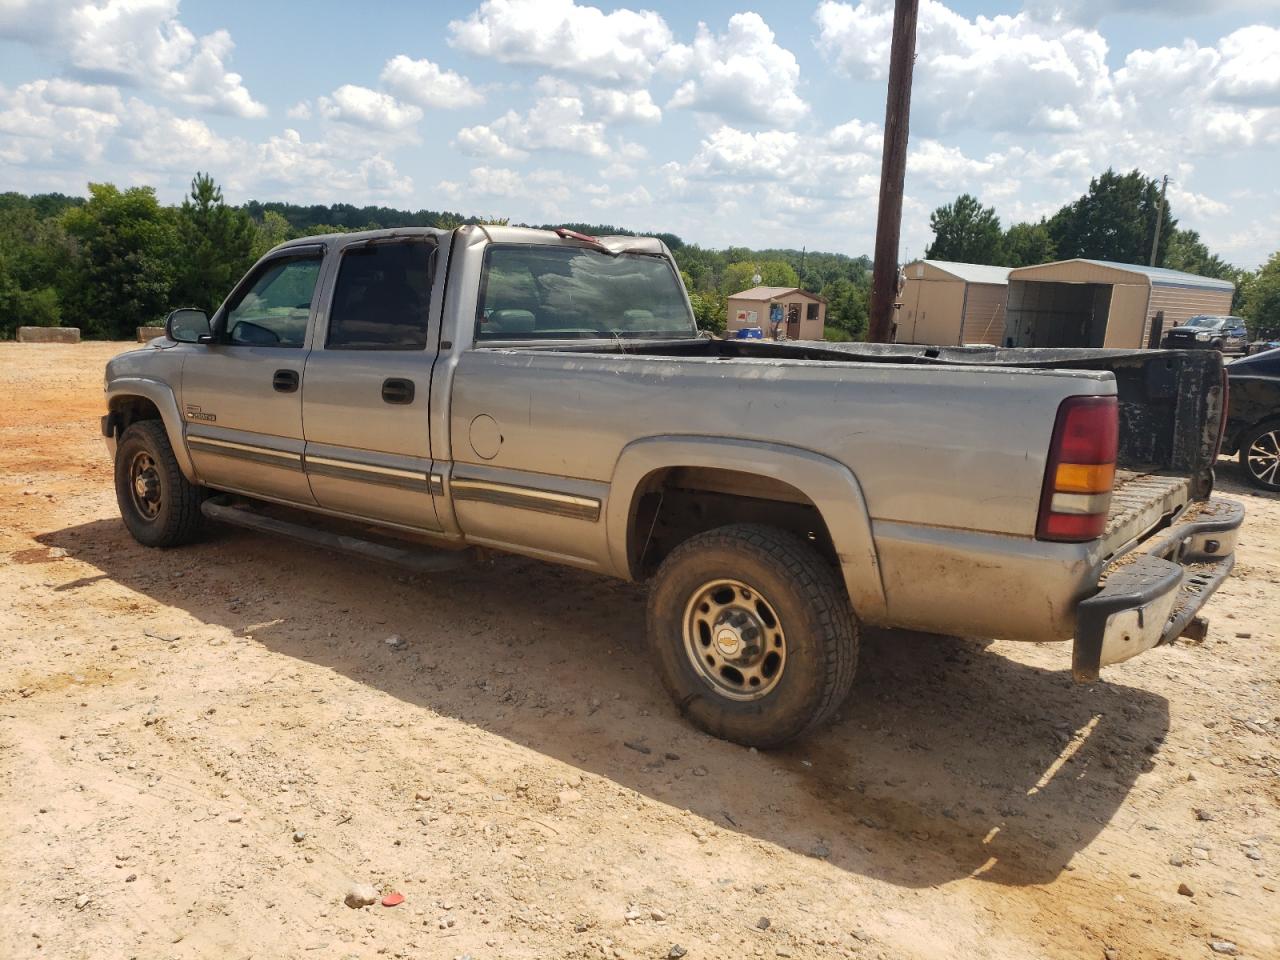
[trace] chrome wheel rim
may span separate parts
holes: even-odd
[[[1280,430],[1274,430],[1262,434],[1255,438],[1247,453],[1246,458],[1250,473],[1261,482],[1274,485],[1280,482]]]
[[[766,696],[775,689],[785,670],[787,646],[782,624],[774,607],[760,591],[741,581],[733,579],[717,579],[704,584],[694,591],[686,608],[683,623],[683,645],[688,660],[698,674],[721,695],[733,700],[750,701]]]
[[[153,520],[158,516],[161,506],[161,489],[159,472],[152,456],[144,451],[139,451],[130,462],[130,494],[134,508],[143,519]]]

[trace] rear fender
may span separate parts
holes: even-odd
[[[887,612],[879,561],[865,500],[855,474],[842,463],[807,450],[772,443],[708,436],[657,436],[632,442],[622,450],[614,470],[605,515],[611,564],[622,575],[630,575],[630,522],[636,498],[646,476],[673,467],[700,467],[737,471],[773,479],[796,488],[815,505],[829,531],[853,608],[863,622],[883,622]]]

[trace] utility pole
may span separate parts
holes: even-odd
[[[885,123],[868,337],[869,342],[889,342],[897,290],[899,244],[909,127],[909,119],[918,7],[918,0],[895,0],[895,5]]]
[[[1167,187],[1171,178],[1165,173],[1162,182],[1159,204],[1157,211],[1149,266],[1156,267],[1158,248],[1165,211],[1165,199]]]

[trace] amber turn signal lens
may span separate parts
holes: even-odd
[[[1114,463],[1092,464],[1061,463],[1057,467],[1054,486],[1056,492],[1083,493],[1102,493],[1112,490],[1114,481],[1115,467]]]

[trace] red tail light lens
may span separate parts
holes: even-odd
[[[1115,397],[1071,397],[1063,401],[1059,408],[1049,452],[1037,525],[1037,539],[1065,542],[1082,542],[1097,538],[1104,530],[1109,510],[1118,448],[1118,404]]]

